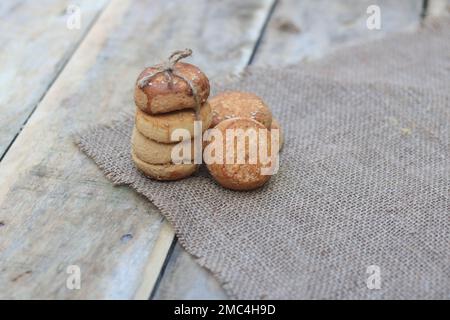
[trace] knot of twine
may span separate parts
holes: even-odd
[[[138,81],[138,85],[141,89],[148,85],[148,84],[152,78],[159,74],[165,74],[167,80],[170,86],[173,82],[173,75],[180,78],[187,83],[191,90],[194,97],[195,103],[196,120],[199,120],[200,104],[200,100],[198,96],[198,91],[192,81],[178,72],[175,67],[175,64],[182,59],[183,59],[192,55],[192,49],[186,49],[184,50],[178,50],[172,53],[166,61],[160,64],[155,67],[155,71],[145,76]]]

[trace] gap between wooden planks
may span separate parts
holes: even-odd
[[[94,124],[116,118],[121,111],[133,109],[133,85],[137,75],[144,66],[162,61],[173,49],[191,47],[195,53],[192,62],[207,70],[210,76],[242,70],[248,60],[273,0],[264,0],[214,2],[203,0],[188,3],[180,0],[168,2],[162,0],[149,2],[112,0],[49,90],[0,164],[0,220],[3,224],[0,228],[0,285],[2,298],[83,299],[106,298],[141,298],[149,295],[173,235],[166,227],[156,208],[127,187],[113,187],[91,160],[79,151],[73,143],[72,133]],[[70,290],[65,286],[68,275],[65,269],[70,265],[78,265],[81,270],[81,290]]]
[[[80,13],[81,23],[79,29],[69,29],[66,24],[69,16],[66,10],[69,4],[64,1],[54,0],[47,0],[43,1],[3,1],[0,5],[0,46],[6,49],[0,51],[0,115],[0,161],[11,145],[28,119],[76,49],[82,41],[106,5],[108,0],[101,0],[97,1],[83,0],[77,2],[78,8],[82,8]]]
[[[421,19],[423,4],[422,0],[396,0],[360,1],[336,0],[332,1],[322,0],[284,0],[277,3],[268,25],[254,54],[251,63],[257,65],[269,65],[280,66],[319,58],[342,46],[368,41],[385,36],[390,33],[409,30],[413,30],[418,27]],[[156,291],[152,296],[156,299],[223,299],[227,297],[224,291],[211,273],[203,269],[177,244],[166,266],[161,281],[157,284]],[[382,28],[378,31],[371,31],[366,28],[367,7],[373,4],[379,5],[381,10]]]

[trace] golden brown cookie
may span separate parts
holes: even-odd
[[[181,141],[181,138],[175,141],[171,141],[171,135],[174,130],[179,129],[184,129],[188,130],[192,138],[194,138],[194,132],[195,110],[180,110],[162,114],[150,115],[144,112],[140,109],[136,107],[135,124],[137,129],[147,138],[163,143],[171,143]],[[204,131],[210,126],[211,120],[211,108],[207,101],[202,106],[200,110],[200,118],[202,122],[202,131]]]
[[[134,96],[136,105],[143,111],[150,114],[156,114],[185,109],[195,109],[196,105],[193,93],[188,83],[177,74],[190,81],[192,85],[196,88],[200,103],[201,104],[205,103],[209,95],[210,89],[209,81],[205,74],[197,67],[187,63],[177,62],[174,66],[171,82],[166,73],[159,73],[147,81],[146,85],[142,87],[139,85],[141,79],[158,70],[157,66],[146,68],[139,76],[136,82]]]
[[[276,119],[272,119],[271,128],[269,129],[278,129],[279,131],[279,150],[281,150],[283,146],[284,142],[284,136],[281,128],[277,120]]]
[[[164,164],[150,164],[139,159],[134,152],[130,152],[132,153],[132,158],[137,168],[147,176],[154,179],[159,180],[164,180],[168,181],[173,180],[178,180],[189,176],[193,174],[197,169],[198,165],[194,164],[170,164],[172,163]]]
[[[251,190],[260,187],[264,184],[271,178],[271,174],[263,174],[262,168],[269,169],[272,163],[271,159],[269,163],[264,164],[259,156],[259,147],[267,148],[267,153],[270,157],[270,131],[258,121],[247,118],[232,118],[220,122],[216,127],[210,130],[218,130],[222,133],[223,145],[222,163],[210,163],[208,156],[208,152],[212,153],[209,149],[213,143],[213,141],[206,147],[204,155],[208,170],[216,181],[225,188],[236,190]],[[238,144],[238,138],[234,138],[234,147],[227,143],[226,133],[228,129],[236,130],[237,129],[242,129],[245,135],[249,133],[248,129],[254,129],[258,134],[259,130],[264,130],[268,136],[267,144],[259,146],[260,141],[256,133],[256,140],[245,139],[245,143]],[[257,157],[255,162],[251,163],[250,150],[250,145],[256,146]],[[237,152],[242,152],[244,163],[238,163],[237,158]],[[232,162],[226,160],[231,154]],[[243,137],[243,134],[238,133],[237,136]]]
[[[262,123],[266,128],[270,128],[272,120],[272,115],[270,110],[260,97],[254,94],[245,92],[233,91],[229,91],[218,94],[209,100],[213,114],[212,117],[212,127],[216,126],[219,123],[224,120],[237,117],[250,118]]]
[[[150,164],[164,164],[172,162],[172,152],[173,148],[182,144],[186,145],[186,149],[190,147],[190,154],[180,155],[183,159],[190,160],[194,159],[194,141],[184,141],[176,143],[171,144],[165,143],[159,143],[153,140],[147,138],[143,135],[134,127],[133,130],[131,142],[132,144],[132,150],[137,157],[143,161]]]

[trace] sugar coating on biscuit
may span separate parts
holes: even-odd
[[[209,100],[212,110],[212,122],[211,126],[213,127],[225,120],[240,117],[253,119],[263,124],[266,128],[270,128],[272,120],[272,115],[270,110],[261,98],[252,93],[236,91],[228,91],[219,94],[213,97]]]
[[[261,186],[270,179],[271,175],[265,175],[261,174],[261,167],[270,166],[270,163],[264,165],[260,162],[259,155],[259,138],[255,141],[250,142],[247,138],[244,144],[238,145],[235,140],[233,145],[226,143],[226,131],[229,129],[233,130],[238,129],[243,129],[246,133],[248,129],[253,129],[257,131],[262,130],[267,130],[267,134],[269,135],[267,128],[260,123],[254,120],[246,118],[235,118],[221,121],[214,129],[220,130],[224,139],[223,160],[222,164],[217,163],[207,164],[208,169],[213,177],[224,187],[236,190],[249,190],[257,188]],[[249,147],[250,143],[256,143],[258,156],[257,162],[253,164],[249,162]],[[245,156],[245,163],[236,163],[237,157],[235,152],[244,152]],[[235,163],[226,163],[226,156],[227,152],[232,152]],[[270,154],[270,137],[268,137],[266,145],[263,146],[267,148],[267,154]]]

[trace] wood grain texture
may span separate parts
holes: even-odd
[[[255,62],[271,65],[290,64],[319,58],[342,46],[364,42],[383,37],[388,33],[413,30],[419,25],[422,8],[422,0],[341,0],[335,1],[323,0],[307,1],[281,0],[276,8],[255,58]],[[367,11],[368,5],[379,5],[381,15],[381,30],[368,30],[366,23],[368,16]]]
[[[431,17],[450,16],[450,0],[428,0],[428,6],[427,15]]]
[[[0,298],[86,299],[99,298],[141,298],[149,294],[173,237],[173,231],[165,226],[162,218],[154,206],[126,186],[114,187],[93,163],[74,146],[72,134],[89,126],[118,117],[121,111],[134,110],[133,87],[136,77],[145,66],[158,62],[174,50],[190,46],[195,55],[190,61],[198,65],[210,76],[241,69],[246,64],[272,1],[253,0],[249,1],[231,0],[225,2],[201,0],[195,1],[135,1],[113,0],[107,7],[45,96],[0,164],[0,294]],[[66,289],[66,267],[77,264],[81,270],[81,290]]]
[[[148,300],[154,288],[159,276],[168,253],[174,241],[174,233],[172,228],[168,221],[165,220],[159,231],[159,235],[155,243],[147,261],[145,264],[145,268],[140,276],[141,282],[134,296],[134,300]]]
[[[392,0],[379,1],[317,0],[280,0],[277,5],[267,27],[255,56],[253,63],[257,65],[284,65],[310,59],[315,59],[328,53],[340,46],[361,41],[369,41],[374,38],[386,35],[387,33],[405,30],[413,28],[420,23],[421,1],[409,0],[404,1]],[[223,299],[226,295],[220,285],[210,272],[199,267],[193,258],[178,246],[174,251],[155,295],[155,299]],[[367,5],[379,3],[382,15],[382,31],[378,34],[371,34],[367,29],[365,23]]]
[[[94,1],[86,0],[76,1],[77,5],[80,9],[80,29],[67,29],[67,21],[69,14],[65,12],[71,2],[56,0],[45,0],[41,1],[1,1],[0,6],[0,47],[4,48],[0,52],[0,159],[28,117],[59,73],[106,4],[107,0]]]
[[[208,270],[203,268],[195,262],[194,258],[190,255],[177,243],[170,257],[169,263],[164,271],[162,280],[156,289],[156,293],[153,298],[158,300],[177,299],[228,299],[227,295],[219,283]]]

